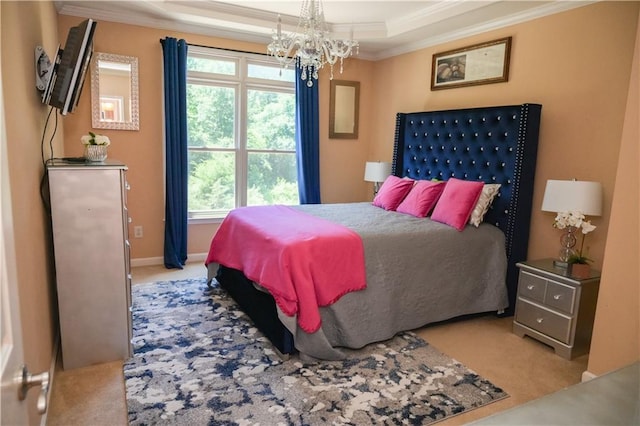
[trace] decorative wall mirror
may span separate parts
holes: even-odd
[[[329,138],[336,139],[358,139],[359,98],[360,82],[351,81],[331,80],[330,95]]]
[[[138,66],[138,59],[134,57],[103,53],[94,53],[92,61],[91,80],[92,114],[92,127],[100,129],[133,130],[139,130]]]

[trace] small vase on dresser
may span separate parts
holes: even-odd
[[[107,148],[110,144],[110,139],[104,135],[98,135],[92,132],[88,132],[88,134],[82,136],[81,141],[84,146],[84,158],[90,162],[101,162],[107,159]]]
[[[85,155],[86,160],[96,162],[104,161],[107,157],[107,145],[85,145]]]

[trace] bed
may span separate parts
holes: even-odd
[[[355,203],[291,206],[292,214],[304,214],[343,226],[361,236],[366,267],[366,288],[348,292],[331,303],[318,306],[320,327],[309,331],[300,320],[300,316],[287,311],[279,294],[266,288],[257,280],[250,280],[240,268],[211,261],[214,243],[207,262],[210,280],[215,278],[283,355],[298,352],[310,358],[339,359],[344,357],[342,347],[355,348],[393,337],[398,332],[417,328],[427,324],[471,314],[490,312],[513,313],[517,289],[517,261],[526,260],[541,108],[537,103],[505,106],[396,114],[392,175],[417,180],[451,180],[480,181],[486,184],[500,184],[500,190],[479,226],[468,226],[459,231],[446,224],[382,209],[369,203]],[[332,262],[326,259],[318,270],[332,270]],[[243,235],[242,244],[253,239]]]

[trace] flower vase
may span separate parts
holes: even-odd
[[[590,266],[589,264],[585,264],[573,263],[574,264],[570,264],[570,275],[573,277],[581,279],[585,279],[589,277],[590,275]]]
[[[107,158],[107,145],[85,145],[85,156],[86,160],[94,162],[98,162],[103,161]]]

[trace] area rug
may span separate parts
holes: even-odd
[[[347,360],[303,363],[296,355],[285,361],[278,357],[267,340],[225,292],[217,286],[209,290],[204,278],[133,285],[133,337],[134,355],[124,365],[129,422],[133,425],[177,424],[182,425],[312,425],[429,424],[479,407],[506,397],[506,393],[450,357],[441,353],[411,332],[402,333],[389,341],[373,344],[359,350],[349,350]]]

